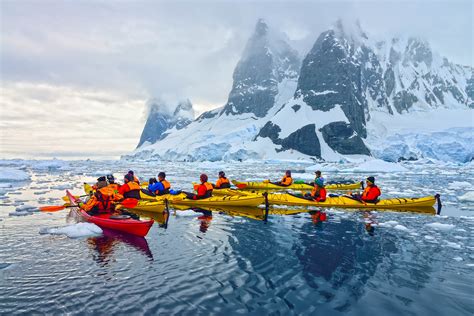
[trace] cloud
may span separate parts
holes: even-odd
[[[303,56],[311,48],[318,35],[338,19],[359,18],[367,32],[383,38],[397,34],[412,35],[426,38],[434,49],[455,62],[473,65],[472,1],[214,1],[195,2],[191,1],[127,1],[0,1],[0,8],[2,33],[0,63],[2,74],[2,104],[0,124],[8,130],[2,132],[2,153],[6,151],[6,143],[24,144],[23,150],[35,150],[35,144],[66,135],[64,139],[84,136],[87,152],[97,149],[126,152],[133,149],[143,126],[145,100],[154,97],[165,96],[177,99],[189,98],[198,112],[224,105],[232,85],[232,73],[258,18],[264,18],[271,26],[286,34]],[[111,141],[107,147],[102,139],[97,147],[90,140],[99,135]],[[82,125],[70,120],[71,113],[82,120]],[[124,141],[118,143],[115,138],[117,130]],[[14,126],[22,130],[15,133]],[[128,129],[127,134],[122,133],[122,129]]]

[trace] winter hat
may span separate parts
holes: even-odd
[[[98,178],[97,179],[98,182],[105,181],[106,181],[106,177],[104,176],[102,176]]]
[[[201,174],[200,176],[200,180],[203,182],[207,182],[208,180],[208,176],[205,174]]]
[[[134,180],[133,176],[129,173],[125,175],[124,178],[124,179],[128,181],[132,181]]]
[[[373,176],[369,176],[368,178],[367,176],[367,181],[368,181],[373,184],[375,183],[375,178]]]
[[[158,177],[166,178],[166,176],[165,172],[159,172]]]
[[[218,175],[220,176],[218,177],[225,177],[225,175],[224,171],[219,171]]]

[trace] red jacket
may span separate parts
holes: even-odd
[[[379,188],[375,185],[371,185],[366,187],[361,197],[362,200],[368,202],[375,202],[381,194],[381,192]]]
[[[325,188],[324,187],[320,187],[319,189],[319,193],[316,188],[316,187],[312,189],[311,195],[315,201],[320,202],[324,202],[326,199],[326,195],[327,193]]]
[[[207,198],[212,196],[212,192],[213,188],[212,184],[211,184],[207,182],[200,184],[197,188],[197,195],[194,196],[194,199],[200,199]]]

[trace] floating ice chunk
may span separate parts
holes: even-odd
[[[408,231],[408,228],[402,225],[396,225],[392,228],[403,231]]]
[[[16,210],[14,211],[19,212],[25,211],[30,212],[37,211],[38,209],[38,207],[37,206],[29,205],[23,205],[16,207]]]
[[[408,171],[408,169],[399,164],[395,163],[388,162],[381,160],[377,159],[373,159],[365,162],[353,168],[344,169],[345,172],[365,172],[363,173],[370,172],[404,172]]]
[[[474,264],[470,263],[471,264],[466,264],[466,266],[470,267],[474,267]]]
[[[456,181],[449,183],[448,187],[449,189],[458,190],[474,190],[474,184],[464,181]]]
[[[456,226],[451,224],[435,223],[432,223],[424,225],[429,228],[436,229],[434,230],[448,231],[454,228]]]
[[[463,259],[462,257],[461,257],[455,257],[452,259],[459,262],[464,260]]]
[[[446,245],[451,248],[457,249],[461,249],[462,248],[460,244],[452,242],[446,241]]]
[[[427,235],[425,235],[424,238],[428,240],[434,240],[435,238],[431,236]]]
[[[179,217],[189,217],[198,216],[202,215],[202,213],[193,211],[194,210],[185,210],[181,211],[176,211],[176,216]]]
[[[63,169],[67,168],[69,166],[68,162],[60,160],[54,159],[53,160],[49,160],[39,161],[32,163],[32,167],[37,170],[50,170],[48,171]]]
[[[18,169],[14,168],[4,167],[0,167],[0,182],[24,181],[26,181],[30,179],[29,174],[23,170]]]
[[[54,185],[50,187],[50,189],[59,190],[63,190],[70,189],[71,187],[71,185],[65,184],[61,184],[57,185]]]
[[[9,216],[24,216],[31,215],[32,213],[28,211],[17,211],[9,213]]]
[[[470,191],[468,192],[463,195],[457,198],[461,201],[465,201],[474,202],[474,191]]]
[[[49,228],[45,228],[41,229],[39,233],[42,234],[61,235],[65,235],[71,238],[75,238],[93,236],[97,236],[102,234],[102,229],[96,225],[91,223],[78,223],[63,227]]]

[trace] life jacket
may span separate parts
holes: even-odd
[[[197,193],[196,197],[197,199],[201,199],[208,198],[212,196],[213,187],[211,183],[206,182],[201,184],[200,184],[197,189]]]
[[[226,177],[222,177],[217,180],[215,187],[217,189],[230,188],[231,186],[229,181]]]
[[[164,189],[161,193],[159,190],[155,191],[156,196],[157,195],[161,195],[168,194],[170,193],[170,189],[171,185],[170,184],[167,180],[164,179],[159,182],[163,184]]]
[[[292,184],[293,181],[291,177],[284,176],[281,181],[280,184],[284,186],[288,186]]]
[[[381,194],[381,190],[375,185],[372,185],[365,188],[363,193],[361,197],[362,200],[366,202],[373,203],[374,203],[378,202],[378,198]]]
[[[320,186],[318,191],[316,187],[314,187],[311,193],[311,195],[315,201],[322,202],[323,202],[327,199],[326,198],[327,193],[325,188]]]
[[[131,181],[129,181],[120,187],[119,192],[119,193],[123,195],[124,198],[129,198],[140,199],[140,192],[141,188],[140,185],[135,182]]]
[[[112,183],[107,186],[107,187],[112,189],[113,190],[114,190],[117,194],[120,187],[120,185],[116,183]]]

